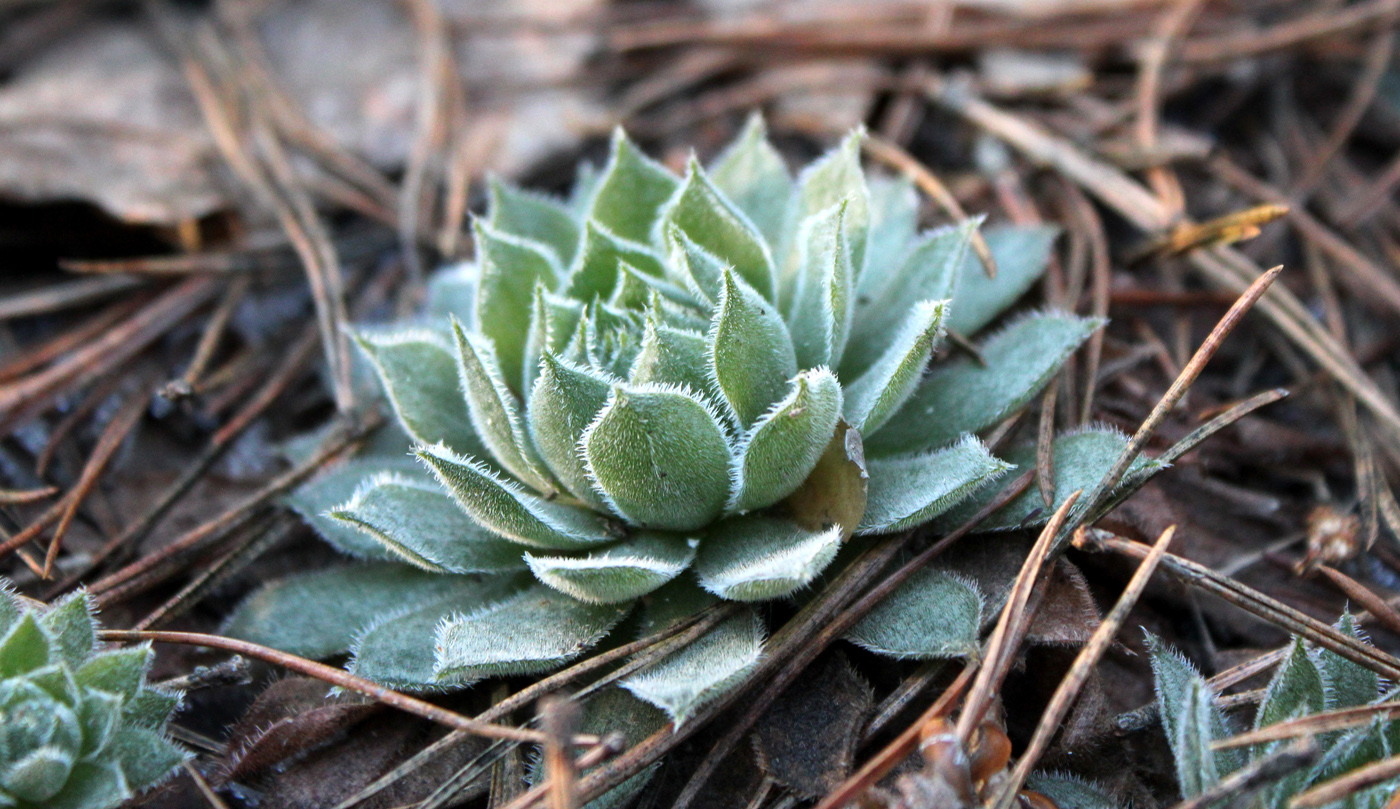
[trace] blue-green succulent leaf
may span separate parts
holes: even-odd
[[[425,329],[412,328],[385,332],[368,331],[357,334],[357,341],[377,371],[382,385],[401,426],[414,440],[430,444],[441,442],[457,451],[472,454],[482,453],[484,447],[473,428],[461,390],[455,354],[451,343],[445,335]]]
[[[646,274],[659,275],[664,271],[664,260],[650,246],[620,237],[595,221],[585,222],[583,242],[579,255],[570,270],[566,291],[567,296],[586,303],[596,298],[606,299],[612,295],[619,281],[619,265],[624,262]]]
[[[960,334],[972,335],[995,319],[1026,293],[1043,274],[1048,265],[1051,248],[1060,230],[1053,226],[1036,226],[1024,227],[1000,226],[988,228],[983,234],[998,268],[996,279],[988,278],[980,260],[970,253],[964,256],[958,275],[956,302],[950,315],[949,327]]]
[[[439,681],[468,682],[485,677],[536,673],[551,670],[581,654],[602,639],[629,612],[630,604],[588,604],[542,586],[534,586],[493,604],[445,619],[437,628],[435,645],[437,657],[434,672]]]
[[[330,511],[330,516],[362,530],[409,564],[437,573],[496,573],[523,570],[525,566],[520,547],[483,528],[461,511],[451,497],[436,483],[389,472],[367,479],[349,501]]]
[[[481,334],[493,342],[501,367],[514,370],[522,367],[527,335],[526,325],[530,319],[536,286],[542,285],[551,291],[557,288],[564,275],[564,269],[554,251],[541,243],[520,238],[500,231],[480,219],[474,225],[480,272],[475,301],[476,306],[474,323]],[[509,384],[518,384],[519,376],[512,371]]]
[[[788,520],[756,515],[727,518],[712,527],[702,542],[695,568],[701,586],[724,599],[739,601],[760,601],[783,597],[809,585],[834,558],[842,540],[842,528],[837,524],[821,530],[808,530]]]
[[[704,635],[650,667],[621,681],[620,685],[637,697],[665,711],[677,727],[683,725],[697,709],[728,691],[743,680],[762,659],[765,639],[763,623],[752,610],[745,609],[723,621]]]
[[[877,605],[847,633],[846,639],[874,653],[893,658],[923,660],[960,657],[973,657],[977,655],[985,599],[974,582],[940,570],[924,568],[913,575]]]
[[[571,494],[597,510],[607,511],[606,502],[595,491],[579,450],[579,443],[585,430],[596,418],[606,404],[612,387],[618,380],[593,369],[567,362],[547,352],[541,359],[541,372],[535,383],[527,407],[527,423],[531,439],[546,466]]]
[[[613,604],[631,601],[655,590],[676,577],[690,565],[694,558],[697,541],[676,535],[640,531],[636,536],[613,546],[582,555],[566,556],[526,553],[525,558],[536,578],[547,586],[585,602],[600,604]]]
[[[535,192],[527,191],[504,181],[492,175],[488,180],[490,215],[488,221],[496,230],[546,245],[553,250],[563,265],[568,265],[572,260],[580,239],[579,226],[574,216],[563,202]]]
[[[95,630],[92,617],[93,605],[89,596],[81,591],[66,596],[41,616],[40,622],[53,642],[52,654],[68,667],[77,667],[92,654],[95,648]]]
[[[947,301],[923,301],[912,307],[891,343],[869,369],[846,386],[846,418],[863,436],[874,434],[904,404],[917,388],[933,352],[942,336]]]
[[[985,366],[966,358],[941,366],[927,375],[916,392],[882,429],[867,439],[866,448],[871,455],[914,452],[941,446],[964,434],[979,432],[1003,421],[1030,402],[1088,336],[1101,327],[1103,321],[1055,312],[1042,312],[1016,321],[979,346]]]
[[[762,117],[756,113],[749,117],[741,134],[718,157],[709,170],[714,185],[748,216],[771,246],[776,246],[781,238],[786,204],[792,192],[792,181],[782,157],[768,141],[766,129]]]
[[[793,291],[794,300],[787,318],[799,367],[838,366],[852,331],[854,273],[844,227],[845,212],[849,202],[844,202],[808,219],[797,237],[801,269]]]
[[[918,526],[940,515],[977,490],[995,480],[1012,467],[991,455],[980,441],[967,435],[963,440],[942,450],[868,460],[869,484],[865,514],[857,530],[858,535],[891,533]]]

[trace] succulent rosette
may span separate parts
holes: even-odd
[[[846,544],[971,513],[1035,455],[1033,447],[1015,445],[1002,460],[975,437],[1026,407],[1101,322],[1058,311],[1029,311],[980,336],[1037,281],[1046,266],[1056,230],[1048,227],[993,227],[984,234],[1000,270],[991,278],[969,248],[979,221],[920,231],[917,196],[907,180],[865,175],[858,131],[793,177],[756,117],[708,169],[692,158],[681,177],[646,156],[619,131],[603,168],[584,172],[570,199],[560,200],[492,182],[488,214],[474,222],[476,259],[434,277],[425,313],[412,324],[366,327],[356,336],[412,449],[370,453],[312,482],[292,502],[336,546],[369,562],[275,582],[246,603],[227,631],[313,656],[352,652],[351,669],[397,687],[457,688],[488,676],[550,671],[604,639],[641,600],[640,628],[654,627],[715,600],[757,602],[791,596],[814,583]],[[853,632],[850,639],[880,653],[913,659],[964,654],[975,644],[983,606],[975,584],[934,570],[912,581]],[[743,611],[693,647],[623,684],[679,721],[757,662],[766,632],[757,612]],[[1097,483],[1124,445],[1121,435],[1091,427],[1056,439],[1056,498]],[[1031,525],[1048,511],[1034,490],[1013,500],[984,524],[989,529]],[[979,341],[973,353],[944,348],[950,330]]]
[[[70,596],[48,609],[16,597],[0,580],[0,807],[23,809],[111,809],[140,791],[165,780],[187,756],[163,734],[163,727],[181,696],[149,687],[144,680],[151,653],[149,646],[103,651],[97,649],[90,601],[84,593]]]

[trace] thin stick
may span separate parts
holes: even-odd
[[[1293,634],[1299,635],[1385,677],[1394,678],[1400,675],[1400,660],[1337,630],[1332,627],[1213,570],[1178,556],[1167,554],[1162,565],[1184,582],[1212,594]],[[1143,544],[1115,537],[1103,531],[1092,530],[1085,533],[1082,549],[1095,551],[1106,550],[1133,556],[1145,556],[1149,549]]]
[[[228,651],[246,657],[258,659],[369,697],[384,704],[446,726],[484,737],[537,744],[546,741],[547,735],[540,732],[485,723],[390,689],[340,669],[247,641],[200,633],[161,631],[100,630],[99,637],[101,641],[122,643],[147,641],[197,646]],[[589,736],[574,736],[573,744],[587,746],[597,743],[598,738]]]
[[[978,661],[969,661],[957,678],[924,713],[894,740],[819,802],[813,809],[838,809],[856,800],[912,753],[918,744],[920,732],[930,720],[948,715],[971,681],[978,668]]]
[[[1184,395],[1227,337],[1269,287],[1283,268],[1278,266],[1262,274],[1219,321],[1166,392],[1157,403],[1104,477],[1086,500],[1089,511],[1109,496],[1160,425]]]
[[[933,172],[897,144],[873,134],[868,134],[861,145],[872,157],[908,175],[955,223],[962,224],[970,218],[957,200]],[[974,229],[971,238],[971,246],[983,266],[988,278],[996,279],[997,269],[995,259],[980,229]]]
[[[1032,768],[1036,765],[1100,659],[1111,643],[1155,571],[1177,528],[1172,525],[1164,531],[1137,570],[1111,611],[1102,621],[1076,658],[1070,670],[1060,683],[1045,710],[1027,747],[992,805],[996,809],[1010,809]]]
[[[986,644],[984,655],[986,662],[978,672],[956,727],[958,738],[966,747],[974,729],[980,726],[997,690],[1010,669],[1030,621],[1027,604],[1038,581],[1042,567],[1050,556],[1055,538],[1083,491],[1076,491],[1066,498],[1043,529],[1021,569],[1004,606],[995,629]]]
[[[1262,787],[1276,782],[1286,776],[1311,765],[1321,754],[1315,746],[1306,745],[1301,747],[1291,747],[1276,751],[1236,771],[1199,795],[1176,804],[1172,809],[1204,809],[1228,801],[1230,806],[1244,805],[1240,799],[1253,793]]]
[[[1289,809],[1313,809],[1337,802],[1364,789],[1381,783],[1400,775],[1400,756],[1394,756],[1351,771],[1344,775],[1316,786],[1292,798],[1288,805]]]
[[[1357,581],[1335,569],[1324,565],[1317,567],[1319,571],[1331,581],[1349,597],[1362,605],[1374,618],[1392,632],[1400,635],[1400,613],[1385,600]]]
[[[1254,745],[1329,732],[1365,725],[1380,719],[1391,720],[1400,718],[1400,703],[1385,703],[1346,708],[1312,714],[1292,720],[1281,722],[1256,730],[1212,742],[1211,749],[1227,749]]]
[[[1053,461],[1053,445],[1056,403],[1059,386],[1059,376],[1052,378],[1043,396],[1040,410],[1036,451],[1036,472],[1037,484],[1044,506],[1048,509],[1054,507],[1055,481],[1055,473]]]

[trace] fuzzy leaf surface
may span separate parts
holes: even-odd
[[[1098,785],[1067,774],[1057,773],[1035,772],[1029,776],[1026,783],[1028,788],[1047,796],[1061,809],[1120,809],[1123,805]]]
[[[800,373],[793,381],[791,391],[752,426],[744,437],[735,459],[733,500],[728,509],[737,512],[744,512],[769,506],[793,493],[802,485],[825,451],[840,419],[843,397],[839,383],[829,370],[823,368]]]
[[[636,526],[687,532],[707,525],[721,512],[728,498],[730,454],[724,433],[714,413],[699,398],[682,388],[616,385],[607,404],[582,438],[581,446],[592,480],[614,511]]]
[[[388,608],[380,611],[360,629],[351,646],[352,659],[348,668],[351,672],[391,687],[415,691],[431,691],[458,685],[465,686],[470,682],[452,683],[437,678],[435,667],[437,659],[433,641],[438,628],[450,617],[479,610],[508,597],[521,587],[521,579],[517,577],[490,577],[482,579],[459,576],[444,576],[439,578],[452,581],[452,588],[433,597],[402,599]]]
[[[911,309],[893,340],[869,369],[846,387],[846,419],[864,435],[873,435],[905,403],[918,387],[924,371],[943,332],[943,323],[947,306],[947,301],[922,301]]]
[[[663,210],[661,235],[665,233],[665,228],[676,227],[695,243],[723,261],[769,302],[774,301],[776,280],[772,256],[766,241],[753,222],[717,189],[697,162],[691,161],[684,184]]]
[[[1102,321],[1047,311],[1019,320],[983,343],[979,349],[986,362],[985,367],[971,360],[959,360],[940,367],[925,377],[916,392],[879,432],[867,440],[871,455],[913,452],[945,445],[964,433],[976,433],[1003,421],[1032,400],[1080,345],[1102,325]]]
[[[383,545],[361,531],[329,516],[328,511],[351,498],[362,482],[376,474],[391,472],[431,479],[425,471],[408,456],[394,458],[374,458],[352,459],[321,474],[288,495],[284,501],[327,542],[343,553],[355,558],[388,561],[399,559]]]
[[[632,538],[613,546],[581,556],[552,556],[526,553],[525,558],[536,578],[547,586],[585,602],[597,604],[615,604],[632,600],[655,590],[673,579],[686,569],[694,559],[696,542],[676,535],[643,532]]]
[[[897,271],[889,274],[881,288],[862,289],[852,330],[850,347],[840,366],[842,371],[851,376],[858,375],[876,361],[886,336],[894,332],[916,301],[953,299],[959,269],[966,259],[970,242],[980,220],[971,220],[963,225],[946,227],[922,235],[911,251],[900,261]]]
[[[715,311],[709,338],[709,358],[716,385],[739,424],[747,428],[784,395],[788,382],[798,370],[791,336],[776,308],[736,275],[726,270],[719,304]]]
[[[597,510],[607,511],[604,500],[595,491],[578,448],[584,432],[606,404],[614,380],[594,370],[563,361],[549,352],[541,358],[541,373],[536,381],[527,406],[527,422],[530,438],[546,466],[570,493]]]
[[[433,672],[439,681],[474,681],[485,677],[535,673],[551,670],[584,652],[604,637],[628,612],[630,605],[603,605],[587,604],[538,584],[488,606],[453,616],[442,622],[436,632],[437,657]]]
[[[938,516],[977,490],[999,477],[1012,467],[991,455],[983,444],[971,435],[955,445],[931,452],[872,459],[868,462],[870,479],[866,511],[857,532],[863,534],[891,533],[920,525]]]
[[[838,421],[835,431],[813,469],[799,487],[783,502],[789,517],[799,525],[809,530],[823,530],[832,525],[840,526],[842,542],[853,535],[867,508],[869,476],[860,433],[844,421]]]
[[[436,484],[389,473],[366,481],[345,504],[331,511],[332,517],[360,529],[408,563],[434,573],[496,573],[522,570],[525,566],[520,547],[483,528],[461,511],[451,497]]]
[[[1256,715],[1255,724],[1256,729],[1323,711],[1326,706],[1327,687],[1320,669],[1309,654],[1302,640],[1295,637],[1285,660],[1279,667],[1266,690],[1265,695]]]
[[[469,583],[460,577],[435,575],[402,564],[372,563],[331,568],[281,579],[264,586],[242,602],[221,629],[222,634],[260,644],[311,659],[321,659],[349,651],[358,632],[381,615],[402,610],[407,605],[434,602],[461,591]]]
[[[609,161],[602,170],[589,203],[589,216],[619,236],[636,242],[647,242],[662,206],[668,201],[681,182],[665,168],[641,152],[619,128],[614,133]]]
[[[558,353],[563,351],[579,324],[584,308],[580,302],[550,293],[542,286],[538,286],[532,308],[529,330],[526,340],[522,365],[522,391],[530,392],[540,371],[541,358],[546,353]]]
[[[874,653],[898,659],[932,659],[975,656],[978,652],[984,601],[981,593],[974,582],[932,568],[924,568],[909,578],[851,629],[846,639]]]
[[[785,227],[788,238],[794,238],[808,218],[843,202],[847,203],[845,226],[852,264],[858,275],[864,266],[870,211],[869,195],[860,161],[860,145],[865,136],[864,130],[860,129],[848,136],[836,147],[804,169],[797,178],[796,189],[789,204]],[[784,287],[788,289],[794,273],[790,272],[784,279]],[[796,250],[788,253],[795,264]]]
[[[961,334],[972,335],[992,321],[1024,295],[1045,272],[1053,243],[1059,232],[1055,226],[1038,226],[1024,227],[1005,226],[987,228],[984,237],[998,267],[997,277],[990,280],[976,255],[965,255],[959,273],[955,306],[950,314],[949,327]]]
[[[624,262],[643,272],[658,276],[665,270],[661,257],[647,245],[620,237],[593,220],[584,224],[583,244],[578,257],[571,268],[567,288],[567,296],[587,303],[595,298],[609,299],[619,283],[619,266]]]
[[[357,342],[373,365],[401,426],[415,440],[430,444],[441,442],[457,451],[474,454],[483,451],[483,444],[473,429],[458,379],[457,362],[449,342],[437,333],[421,329],[410,329],[394,332],[370,332],[357,335]]]
[[[755,515],[728,518],[715,525],[702,541],[695,567],[701,586],[724,599],[739,601],[759,601],[783,597],[809,585],[834,558],[842,540],[841,526],[834,525],[824,530],[811,531],[789,520]]]
[[[743,680],[762,658],[765,639],[763,623],[753,611],[746,609],[730,617],[693,642],[663,659],[654,665],[622,680],[620,685],[639,698],[665,711],[678,728],[700,707],[723,694]]]
[[[570,550],[610,541],[615,538],[597,515],[584,509],[542,499],[505,480],[479,463],[462,458],[440,447],[419,447],[417,455],[437,477],[463,511],[484,528],[510,540],[534,547],[555,550]]]
[[[709,373],[708,341],[704,334],[660,323],[656,318],[649,318],[646,324],[641,348],[630,370],[628,382],[634,386],[651,385],[676,385],[685,386],[698,393],[705,393],[714,385]]]
[[[573,215],[562,202],[542,194],[524,190],[493,176],[488,179],[489,205],[489,224],[499,231],[546,245],[553,250],[562,264],[566,265],[571,262],[579,241],[579,227]]]
[[[491,340],[502,368],[511,369],[509,381],[513,386],[520,377],[516,369],[522,368],[527,332],[524,325],[529,323],[536,287],[541,285],[550,290],[557,288],[564,271],[555,253],[544,245],[499,231],[478,219],[474,226],[480,270],[476,299],[475,322],[480,333]]]
[[[843,203],[808,219],[798,237],[801,268],[795,287],[793,302],[788,321],[799,367],[838,366],[852,331],[854,270],[844,228],[845,211],[849,203]]]
[[[519,402],[508,387],[493,345],[479,335],[466,333],[458,322],[453,321],[453,330],[457,345],[458,367],[473,426],[491,455],[505,470],[545,495],[555,493],[555,485],[546,472],[541,471],[534,457],[534,448],[526,436],[519,410]]]
[[[781,236],[786,203],[792,192],[792,181],[782,157],[767,139],[766,127],[761,116],[755,114],[748,119],[739,137],[722,152],[710,168],[710,176],[715,186],[748,216],[770,245],[777,245]]]
[[[1332,709],[1359,706],[1373,702],[1379,695],[1381,685],[1379,677],[1374,671],[1351,661],[1328,649],[1318,649],[1317,654],[1317,663],[1328,685],[1328,708]],[[1359,640],[1366,641],[1355,619],[1349,612],[1342,616],[1336,628],[1343,633]]]

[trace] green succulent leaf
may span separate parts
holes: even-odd
[[[739,424],[747,428],[782,396],[797,367],[792,339],[776,308],[736,275],[726,270],[723,275],[722,290],[709,335],[709,357],[715,385]]]
[[[843,203],[814,216],[804,223],[802,232],[798,237],[801,267],[794,291],[794,300],[788,321],[799,367],[836,366],[840,362],[852,329],[854,273],[844,227],[845,212],[849,202]]]
[[[540,370],[541,357],[547,353],[558,353],[564,350],[577,328],[584,313],[584,305],[580,302],[550,293],[542,286],[537,286],[522,364],[522,391],[531,391]]]
[[[132,796],[133,792],[117,762],[108,759],[94,762],[79,762],[74,766],[61,790],[45,803],[45,809],[109,809],[117,806]]]
[[[661,235],[672,227],[681,231],[695,243],[723,261],[752,288],[770,302],[776,300],[776,280],[773,262],[767,242],[754,224],[715,187],[699,164],[692,158],[684,183],[663,209]]]
[[[321,538],[342,552],[354,558],[385,561],[399,559],[386,546],[356,528],[329,516],[328,511],[350,499],[363,481],[376,474],[392,472],[431,481],[431,476],[408,455],[394,458],[375,458],[353,459],[324,472],[286,497],[285,502],[313,527]]]
[[[411,691],[434,691],[469,682],[453,683],[437,678],[433,639],[439,626],[452,617],[484,608],[520,590],[526,577],[495,576],[482,578],[461,576],[437,576],[442,585],[417,591],[407,586],[400,589],[396,600],[375,604],[367,619],[359,624],[349,646],[351,661],[348,668],[351,672],[388,686]],[[403,566],[398,567],[420,577],[429,575]]]
[[[1221,775],[1231,772],[1242,763],[1237,750],[1214,751],[1210,749],[1211,742],[1232,735],[1230,726],[1225,716],[1214,703],[1212,695],[1204,680],[1184,657],[1149,633],[1147,639],[1162,726],[1173,752],[1183,796],[1190,797],[1214,784]]]
[[[92,604],[86,593],[78,592],[65,597],[42,615],[39,622],[53,642],[52,654],[67,667],[77,667],[92,654],[95,648],[95,631],[91,612]]]
[[[979,524],[978,531],[996,531],[1044,524],[1061,502],[1078,489],[1088,494],[1102,481],[1128,443],[1128,439],[1112,427],[1092,426],[1055,437],[1051,451],[1054,474],[1054,506],[1047,509],[1037,488],[1032,486]],[[1004,485],[993,485],[982,489],[946,514],[937,524],[944,527],[953,527],[968,519],[1000,493]],[[1128,469],[1119,488],[1131,485],[1160,471],[1165,465],[1140,455]],[[1017,473],[1035,466],[1036,448],[1033,443],[1018,446],[1005,455]],[[1077,514],[1084,504],[1077,504],[1071,515]],[[1007,475],[1003,480],[1008,484],[1015,476]]]
[[[609,161],[600,174],[588,206],[588,216],[623,238],[644,243],[649,239],[655,223],[660,217],[660,210],[670,199],[680,182],[673,174],[641,152],[619,127],[614,133]]]
[[[1319,649],[1317,653],[1317,664],[1328,686],[1328,709],[1334,709],[1358,706],[1371,703],[1378,697],[1380,690],[1380,678],[1375,672],[1350,660],[1328,649]],[[1345,613],[1337,624],[1337,628],[1341,633],[1363,641],[1365,637],[1355,619],[1350,613]]]
[[[424,314],[429,320],[446,321],[449,316],[475,312],[475,299],[477,283],[478,267],[470,262],[461,262],[438,270],[427,279],[424,307]]]
[[[842,528],[838,525],[816,531],[809,530],[792,521],[759,515],[749,515],[729,518],[716,524],[702,541],[695,568],[701,586],[724,599],[738,601],[760,601],[783,597],[809,585],[834,558],[842,542]]]
[[[728,499],[730,454],[724,431],[712,409],[688,389],[658,385],[615,385],[606,406],[584,433],[580,446],[594,484],[614,512],[636,525],[664,530],[689,531],[705,526],[719,515]]]
[[[880,603],[848,632],[846,639],[874,653],[893,658],[922,660],[961,657],[975,657],[978,653],[984,602],[981,592],[974,582],[946,572],[926,568],[917,572]]]
[[[5,637],[24,614],[20,604],[19,597],[14,592],[7,580],[0,579],[0,637]]]
[[[745,434],[741,440],[734,461],[732,498],[727,510],[740,513],[771,506],[796,491],[808,477],[827,447],[840,419],[843,402],[842,390],[834,375],[824,367],[799,374],[793,381],[788,395],[773,405]]]
[[[88,688],[81,696],[78,708],[78,717],[82,731],[82,745],[79,751],[82,758],[90,759],[103,751],[120,725],[122,718],[123,701],[119,696]],[[170,716],[168,711],[155,722],[144,724],[148,727],[159,727]]]
[[[472,454],[482,453],[484,447],[473,428],[459,382],[456,357],[449,341],[437,332],[419,328],[386,332],[363,332],[357,335],[357,341],[374,367],[401,426],[413,439],[428,444],[443,443],[457,451]]]
[[[620,237],[594,220],[584,224],[583,244],[578,258],[570,271],[566,293],[569,297],[586,302],[599,298],[608,298],[619,284],[619,266],[624,262],[647,274],[660,275],[664,270],[664,262],[660,255],[647,245]]]
[[[673,224],[665,227],[663,234],[671,266],[669,274],[672,279],[695,297],[711,307],[722,295],[723,274],[729,265],[698,244],[677,226]]]
[[[867,178],[871,221],[869,231],[865,266],[859,274],[856,290],[858,303],[861,298],[869,299],[888,284],[895,273],[900,270],[915,241],[919,215],[919,200],[912,181],[907,175],[887,177],[877,175]]]
[[[494,604],[448,618],[436,630],[437,657],[434,672],[439,681],[470,681],[491,676],[537,673],[550,670],[578,656],[602,639],[628,612],[630,605],[588,604],[541,586],[533,586]]]
[[[457,346],[459,372],[474,429],[481,438],[491,456],[508,472],[547,496],[555,493],[555,482],[542,470],[534,457],[534,448],[526,436],[520,414],[518,401],[507,386],[492,343],[479,335],[467,334],[454,319],[453,330]]]
[[[770,245],[780,243],[786,203],[792,193],[793,183],[782,157],[768,141],[766,127],[761,116],[755,114],[750,116],[738,138],[720,154],[710,169],[710,176],[715,186],[748,216]]]
[[[41,805],[56,795],[63,787],[75,763],[73,755],[65,750],[52,746],[44,746],[30,751],[18,760],[8,763],[0,777],[0,788],[21,801]]]
[[[529,322],[537,285],[554,291],[565,272],[554,250],[538,242],[517,237],[498,230],[480,219],[473,224],[481,273],[475,298],[475,325],[483,336],[491,340],[501,366],[512,370],[522,368],[527,334],[523,326]],[[513,374],[508,381],[514,385],[518,377]]]
[[[631,385],[675,385],[687,387],[693,391],[704,393],[714,384],[710,376],[708,355],[709,344],[705,334],[664,324],[654,317],[648,317],[641,346],[627,379]]]
[[[541,372],[535,383],[527,407],[527,423],[531,439],[546,466],[571,494],[595,509],[606,511],[605,501],[596,492],[579,451],[579,444],[585,430],[607,403],[611,388],[616,380],[597,371],[567,362],[547,352],[541,359]]]
[[[553,550],[570,550],[610,541],[615,538],[600,515],[581,508],[543,499],[502,478],[479,462],[463,458],[441,446],[419,448],[415,453],[433,473],[465,513],[483,527],[503,537],[528,546]]]
[[[163,735],[151,729],[139,727],[125,727],[118,730],[109,746],[111,754],[116,757],[126,780],[129,784],[150,784],[162,780],[176,767],[190,757]]]
[[[785,228],[788,238],[795,238],[801,224],[809,218],[843,202],[848,202],[844,221],[852,264],[858,275],[864,266],[868,230],[870,222],[870,198],[860,160],[860,148],[866,132],[861,128],[849,135],[834,149],[804,169],[796,179],[797,188],[790,201]],[[784,290],[790,293],[796,277],[795,251],[788,251],[793,260],[783,281]],[[784,301],[791,300],[785,294]]]
[[[53,650],[53,642],[32,614],[26,613],[11,628],[9,632],[0,643],[0,677],[12,677],[34,671],[49,664]]]
[[[641,532],[635,537],[604,549],[579,556],[557,556],[526,553],[525,558],[536,578],[547,586],[585,602],[597,604],[614,604],[630,601],[655,590],[673,579],[686,569],[694,559],[697,541],[666,534]]]
[[[914,392],[943,332],[943,323],[947,306],[947,301],[922,301],[912,308],[893,340],[872,366],[847,386],[846,399],[846,419],[864,435],[869,435],[880,429]]]
[[[842,372],[853,379],[879,358],[879,350],[887,336],[895,330],[916,301],[953,299],[958,270],[965,260],[970,242],[981,220],[970,220],[965,224],[943,228],[924,234],[909,253],[902,259],[897,272],[890,273],[882,286],[863,288],[858,298],[850,350],[840,365]],[[960,297],[952,310],[961,305]]]
[[[542,244],[552,248],[562,265],[568,265],[572,260],[580,238],[579,227],[573,214],[564,203],[539,193],[527,191],[503,181],[499,177],[491,176],[488,180],[490,218],[487,222],[497,231]]]
[[[1048,265],[1051,248],[1060,230],[1054,226],[1004,227],[988,227],[984,236],[998,269],[996,279],[988,278],[980,260],[973,254],[964,255],[958,276],[956,303],[950,315],[949,328],[965,335],[974,334],[1000,315],[1028,291],[1043,274]]]
[[[665,711],[677,728],[683,725],[700,707],[725,693],[742,681],[762,658],[765,639],[764,624],[753,611],[746,609],[726,619],[704,635],[652,666],[621,681],[620,685],[637,697]]]
[[[428,571],[439,573],[495,573],[522,570],[525,566],[519,546],[487,531],[463,513],[439,485],[390,472],[381,474],[366,481],[346,503],[329,512],[332,517],[352,525],[379,541],[404,561]]]
[[[1295,638],[1284,661],[1279,667],[1265,692],[1264,698],[1256,714],[1255,725],[1256,729],[1286,721],[1306,715],[1323,711],[1326,707],[1327,686],[1321,671],[1309,654],[1303,641]]]
[[[1027,788],[1047,796],[1061,809],[1119,809],[1123,804],[1110,796],[1103,788],[1098,785],[1064,773],[1055,773],[1035,772],[1028,778],[1026,784]]]
[[[921,453],[868,460],[870,481],[865,515],[856,532],[863,534],[891,533],[922,524],[940,515],[978,489],[995,480],[1013,467],[991,455],[983,444],[972,436],[965,436],[963,440],[945,449]]]
[[[867,447],[872,455],[918,451],[944,445],[963,434],[979,432],[1006,419],[1030,402],[1088,336],[1102,326],[1102,320],[1078,317],[1066,313],[1044,312],[1020,319],[982,344],[980,351],[986,366],[968,359],[950,363],[928,374],[913,395],[879,432],[867,439]]]

